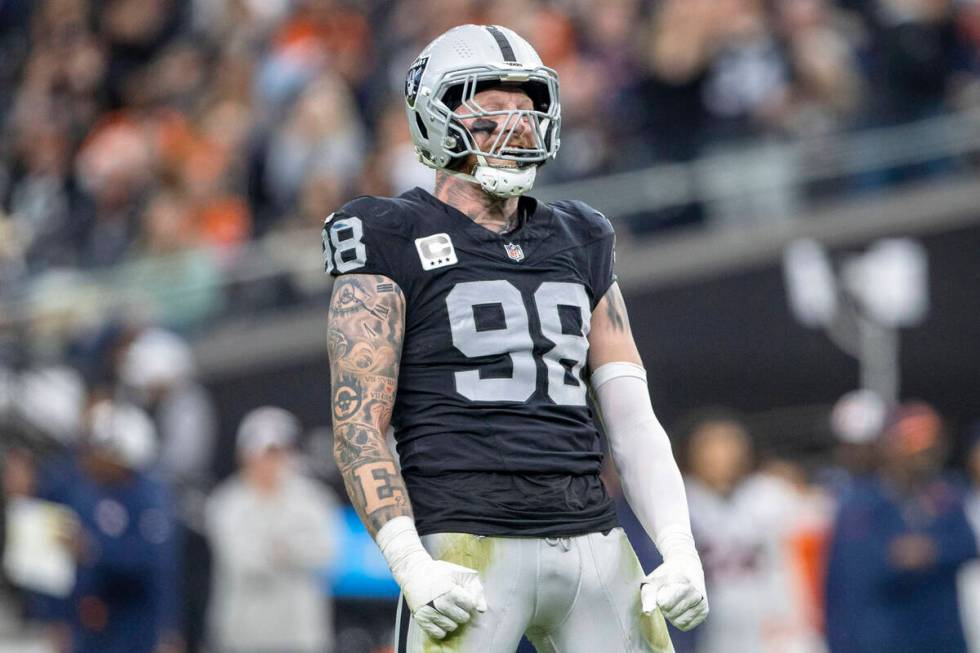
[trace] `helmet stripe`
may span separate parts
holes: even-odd
[[[496,26],[491,25],[485,27],[495,39],[501,51],[504,61],[510,63],[517,63],[516,56],[512,47],[503,32]]]

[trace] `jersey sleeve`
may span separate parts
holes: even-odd
[[[592,310],[596,307],[617,278],[615,271],[615,234],[612,224],[602,213],[583,203],[578,203],[583,214],[587,219],[589,241],[587,247],[589,262],[589,285],[592,297]]]
[[[615,271],[615,235],[610,229],[609,236],[593,243],[593,265],[591,271],[591,283],[593,290],[594,301],[593,310],[617,279]]]
[[[349,203],[326,218],[321,233],[325,271],[332,276],[337,277],[347,274],[374,274],[386,276],[398,282],[401,276],[396,253],[401,251],[399,224],[396,213],[378,206],[376,202],[363,198]]]

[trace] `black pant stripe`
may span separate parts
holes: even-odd
[[[404,598],[402,596],[400,605],[398,629],[398,643],[396,653],[407,653],[408,649],[408,633],[411,616],[411,612]]]

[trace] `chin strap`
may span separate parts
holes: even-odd
[[[489,194],[501,197],[519,196],[531,190],[535,181],[537,166],[534,165],[522,168],[502,168],[489,165],[484,156],[477,156],[478,163],[474,168],[472,174],[449,170],[444,168],[443,171],[452,176],[480,185],[483,190]]]

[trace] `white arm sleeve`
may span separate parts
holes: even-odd
[[[675,554],[696,554],[691,528],[684,484],[666,432],[654,413],[649,395],[645,369],[633,363],[615,362],[602,365],[592,373],[591,381],[601,413],[610,452],[619,473],[626,498],[637,517],[665,559]]]

